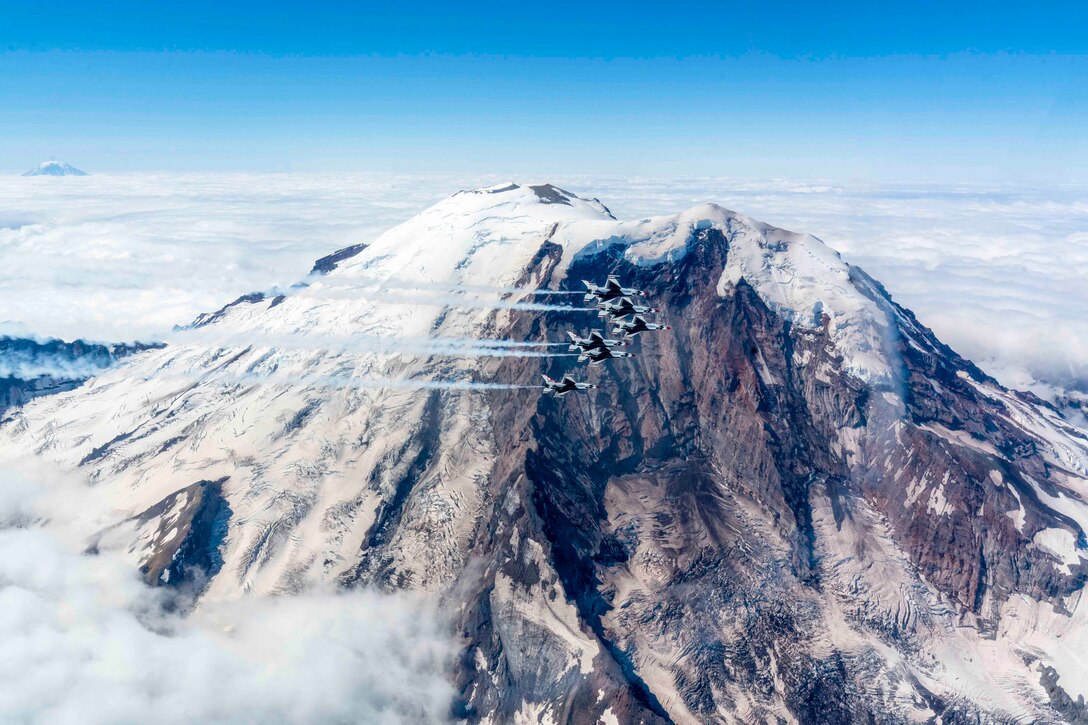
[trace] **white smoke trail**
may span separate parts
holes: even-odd
[[[207,328],[180,330],[175,335],[176,343],[187,345],[202,345],[226,349],[257,345],[273,347],[279,349],[303,349],[342,353],[411,354],[462,357],[521,357],[544,358],[567,356],[571,353],[550,352],[538,349],[565,346],[569,344],[564,342],[546,342],[444,338],[405,338],[362,333],[347,335],[313,334],[303,332],[274,334],[256,333],[234,333],[226,334]]]
[[[354,285],[337,285],[346,288],[361,289],[415,291],[460,292],[487,294],[504,294],[528,296],[582,296],[586,292],[575,290],[555,290],[546,288],[530,289],[522,287],[503,286],[474,285],[457,282],[446,282],[399,280],[394,278],[378,279],[374,278],[372,282]]]
[[[540,385],[463,380],[404,378],[359,377],[347,375],[316,375],[255,372],[235,373],[224,370],[216,370],[204,375],[196,373],[173,373],[166,375],[150,375],[139,377],[142,382],[169,383],[189,383],[201,381],[211,384],[239,385],[260,384],[313,387],[336,389],[366,388],[371,389],[449,390],[460,391],[490,391],[540,389]]]
[[[514,287],[492,287],[477,285],[455,284],[438,284],[389,281],[382,283],[378,289],[391,290],[420,291],[457,292],[485,294],[518,295],[528,297],[569,296],[583,296],[585,292],[573,290],[530,289]]]
[[[531,341],[484,340],[480,340],[484,347],[496,347],[503,348],[507,347],[518,348],[557,347],[563,347],[569,345],[569,342]]]
[[[361,289],[353,286],[338,286],[334,287],[314,287],[306,288],[306,293],[318,299],[343,300],[356,300],[363,299],[380,301],[384,304],[396,304],[436,306],[469,309],[504,309],[541,312],[557,312],[575,314],[595,312],[595,308],[579,306],[515,301],[511,300],[490,300],[459,295],[439,294],[423,296],[391,295],[380,290],[351,294],[350,291]]]

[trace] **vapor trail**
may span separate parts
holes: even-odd
[[[595,312],[593,308],[570,305],[524,302],[505,300],[487,300],[455,295],[432,295],[423,297],[415,296],[391,295],[383,293],[373,294],[345,294],[337,291],[343,289],[350,290],[358,287],[317,288],[311,287],[306,290],[316,299],[347,300],[372,299],[388,304],[422,305],[477,309],[506,309],[528,311],[573,313],[584,313]]]
[[[326,375],[297,375],[278,373],[261,373],[252,371],[239,374],[218,370],[206,376],[195,374],[173,374],[166,376],[144,376],[144,382],[205,382],[213,384],[267,384],[341,389],[360,388],[377,389],[472,390],[506,390],[539,389],[540,385],[485,382],[466,380],[440,380],[405,378],[384,378]]]
[[[455,357],[504,357],[545,358],[570,356],[576,353],[552,352],[542,349],[568,345],[564,343],[443,338],[402,338],[362,333],[347,335],[292,333],[270,334],[220,334],[204,328],[177,333],[179,343],[189,345],[203,345],[225,349],[257,345],[283,349],[319,350],[325,352],[341,354],[356,353],[433,355]]]
[[[533,289],[520,287],[504,286],[473,285],[456,282],[441,282],[400,280],[392,278],[383,280],[375,280],[370,284],[348,285],[339,285],[343,287],[366,289],[390,290],[428,291],[447,292],[468,292],[486,294],[515,294],[529,296],[557,296],[585,295],[584,291],[570,290],[556,290],[545,288]]]

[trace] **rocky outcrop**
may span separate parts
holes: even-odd
[[[213,481],[203,480],[181,489],[136,515],[118,523],[97,535],[89,548],[94,554],[104,548],[128,548],[127,554],[138,559],[137,566],[145,581],[153,586],[163,586],[182,591],[186,601],[194,602],[209,581],[218,574],[223,565],[222,547],[227,533],[232,511],[222,491],[226,478]],[[138,547],[131,546],[134,541],[140,543]]]
[[[351,258],[356,256],[366,249],[368,245],[364,243],[360,243],[345,247],[316,260],[310,273],[312,275],[326,275],[335,270],[340,263]]]

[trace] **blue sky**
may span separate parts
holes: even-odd
[[[487,171],[549,175],[577,172],[933,180],[1087,180],[1088,143],[1088,3],[915,3],[893,10],[876,3],[427,3],[212,3],[190,2],[17,3],[0,1],[0,168],[14,173],[52,156],[90,170],[304,170]]]

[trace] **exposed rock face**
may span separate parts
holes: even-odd
[[[155,505],[101,533],[92,545],[92,549],[110,545],[113,540],[124,546],[132,541],[146,541],[150,544],[141,550],[147,555],[137,565],[148,584],[192,589],[198,591],[222,569],[223,560],[220,549],[227,532],[231,510],[221,491],[226,478],[215,481],[199,481],[170,495]]]
[[[332,266],[325,275],[274,304],[244,298],[203,323],[226,342],[153,352],[77,391],[29,406],[1,431],[10,442],[81,469],[134,518],[117,529],[155,530],[131,548],[135,563],[160,579],[183,546],[163,528],[189,519],[187,541],[210,562],[207,598],[293,591],[315,581],[424,589],[446,599],[464,648],[452,674],[460,692],[452,714],[470,721],[611,722],[987,722],[1019,718],[1045,722],[1080,717],[1087,672],[1075,653],[1087,650],[1088,438],[1040,400],[1005,389],[946,346],[863,272],[846,265],[823,244],[711,206],[660,219],[617,223],[606,208],[552,186],[511,185],[459,194]],[[612,272],[648,294],[671,330],[640,335],[633,358],[575,371],[573,358],[517,353],[591,325],[589,315],[505,290],[575,290]],[[368,347],[370,339],[504,340],[490,355]],[[467,291],[410,304],[351,290],[374,278]],[[544,373],[569,372],[599,384],[598,389],[553,400],[531,385]],[[463,389],[452,381],[530,385],[519,389]],[[206,480],[197,503],[192,471],[217,482],[214,497]],[[203,520],[228,527],[220,545],[206,532]],[[320,333],[320,346],[284,344]],[[470,292],[491,287],[490,303]]]
[[[361,243],[342,248],[331,254],[316,260],[310,273],[312,275],[324,275],[328,274],[337,268],[338,264],[357,255],[367,248],[368,245]]]

